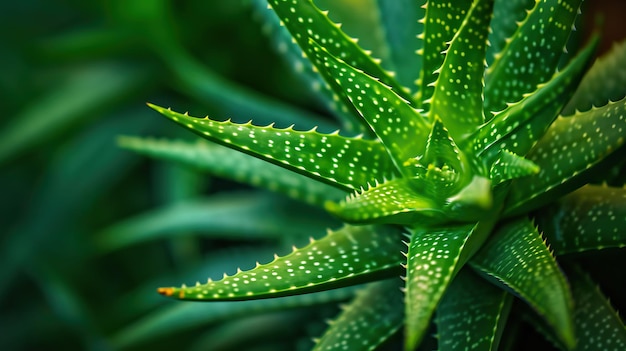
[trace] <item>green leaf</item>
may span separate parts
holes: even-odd
[[[430,102],[429,120],[441,119],[455,141],[459,144],[484,122],[483,107],[483,76],[485,68],[485,53],[490,20],[492,12],[493,0],[475,0],[459,29],[454,36],[445,53],[445,58],[441,67],[437,70],[438,78],[434,84],[435,88]]]
[[[295,41],[294,42],[290,33],[285,26],[281,25],[280,19],[274,11],[268,11],[268,0],[255,0],[251,2],[255,8],[255,13],[261,22],[263,32],[270,37],[277,51],[284,60],[291,66],[293,70],[302,81],[305,86],[319,99],[321,105],[326,108],[339,118],[343,124],[343,129],[349,131],[354,131],[365,130],[360,122],[355,118],[350,110],[339,100],[333,99],[334,93],[330,86],[326,84],[323,78],[316,70],[310,60],[307,59],[302,50]]]
[[[338,200],[345,196],[345,192],[337,188],[256,158],[238,151],[199,139],[194,142],[175,140],[129,137],[118,137],[118,144],[122,147],[149,156],[179,163],[210,172],[211,174],[284,194],[295,199],[314,205],[319,206],[331,199]]]
[[[384,0],[377,0],[378,5],[380,12],[380,16],[385,33],[390,52],[390,56],[400,84],[410,89],[412,93],[416,92],[418,88],[416,84],[421,70],[422,60],[422,56],[415,53],[423,47],[423,40],[420,35],[424,30],[423,19],[425,15],[425,0],[396,0],[392,1]]]
[[[590,109],[594,106],[602,106],[606,104],[610,101],[617,101],[625,97],[626,93],[626,72],[623,68],[623,62],[626,62],[626,40],[614,45],[611,51],[596,60],[590,70],[586,73],[576,91],[569,102],[562,111],[562,115],[571,115],[577,111],[586,111]]]
[[[508,289],[528,303],[538,314],[542,316],[555,331],[561,341],[571,349],[575,343],[575,336],[573,322],[573,307],[571,293],[565,277],[545,244],[541,235],[527,218],[520,218],[505,224],[500,227],[470,261],[471,266],[488,278]]]
[[[201,303],[173,302],[149,313],[131,324],[124,326],[110,337],[111,348],[120,349],[135,346],[152,339],[174,335],[196,327],[205,326],[213,323],[250,315],[320,304],[345,300],[354,295],[355,287],[337,289],[310,294],[291,296],[267,300],[243,301],[237,303],[223,302]]]
[[[568,117],[559,117],[548,130],[545,135],[529,153],[527,158],[541,168],[539,173],[513,181],[510,193],[505,204],[505,215],[512,215],[522,213],[542,205],[570,192],[588,181],[589,174],[595,170],[601,170],[601,165],[612,161],[606,157],[613,155],[621,159],[619,151],[624,143],[624,132],[626,125],[626,99]]]
[[[426,332],[435,309],[454,276],[462,266],[469,237],[476,230],[476,225],[459,225],[455,226],[437,228],[425,227],[417,228],[412,231],[407,257],[407,268],[405,306],[405,333],[406,337],[405,350],[414,350],[423,338]]]
[[[425,221],[436,221],[443,213],[443,203],[416,191],[412,185],[416,180],[401,178],[379,184],[355,194],[349,195],[347,199],[338,203],[328,202],[325,208],[345,221],[355,223],[388,223],[409,225],[416,222],[421,223]],[[433,186],[423,181],[419,183],[426,187]],[[422,190],[429,191],[422,186]]]
[[[518,155],[525,155],[545,133],[573,92],[581,77],[588,62],[591,58],[597,42],[596,37],[564,70],[558,73],[548,82],[539,86],[532,94],[526,94],[522,100],[516,103],[509,104],[505,110],[495,114],[493,118],[476,132],[471,138],[475,152],[484,156],[490,163],[500,150],[505,149]]]
[[[269,4],[280,18],[282,22],[291,33],[294,39],[302,49],[305,54],[318,69],[324,64],[316,60],[313,51],[312,40],[321,44],[334,56],[340,58],[352,66],[365,72],[369,75],[378,78],[385,84],[393,88],[395,92],[401,95],[407,100],[411,99],[410,94],[404,92],[404,88],[398,84],[392,76],[380,67],[377,61],[373,59],[357,45],[356,40],[350,38],[341,30],[339,26],[331,21],[326,14],[318,9],[311,0],[268,0]],[[339,93],[332,76],[323,76],[327,82],[335,92]],[[346,102],[346,106],[351,106]]]
[[[323,231],[330,225],[336,224],[328,218],[325,222],[322,212],[318,215],[308,207],[264,193],[235,193],[230,192],[201,199],[193,199],[185,200],[133,216],[110,226],[95,236],[95,244],[103,253],[146,242],[167,238],[180,238],[181,234],[187,236],[191,235],[218,238],[256,240],[282,239],[286,237],[311,237]],[[293,228],[289,232],[285,232],[284,227]],[[240,218],[247,218],[243,222]]]
[[[331,233],[317,241],[312,239],[310,244],[283,257],[277,257],[271,262],[263,265],[259,264],[252,270],[239,272],[232,276],[224,275],[223,279],[216,281],[209,280],[206,284],[197,283],[195,287],[180,287],[158,288],[161,294],[181,299],[210,301],[227,300],[243,300],[274,297],[320,291],[338,287],[343,287],[399,274],[402,258],[400,254],[403,245],[400,239],[401,233],[394,227],[372,226],[346,227]]]
[[[365,350],[372,351],[385,341],[401,327],[404,321],[403,300],[398,278],[371,284],[357,292],[357,296],[350,304],[346,305],[337,319],[331,322],[329,327],[317,343],[313,351],[352,350],[356,351]]]
[[[498,346],[511,307],[512,295],[479,278],[470,269],[462,269],[452,282],[443,297],[437,309],[436,319],[439,343],[439,350],[444,351],[473,350],[498,350]]]
[[[488,66],[491,66],[496,58],[504,49],[508,41],[514,34],[535,3],[535,0],[508,0],[506,1],[495,1],[493,11],[493,18],[491,22],[491,29],[489,35],[489,41],[490,45],[487,48],[486,60]]]
[[[547,210],[538,211],[535,218],[538,225],[543,231],[551,247],[557,255],[561,255],[610,248],[616,248],[626,247],[626,198],[626,189],[594,185],[587,185],[564,197]]]
[[[578,338],[575,351],[591,351],[596,350],[617,351],[626,349],[626,327],[607,299],[589,277],[582,273],[580,269],[569,269],[568,274],[572,288],[572,292],[576,305],[574,313],[574,321]]]
[[[445,0],[426,1],[426,14],[424,18],[424,31],[421,36],[423,43],[423,49],[419,52],[423,58],[423,63],[422,68],[418,82],[418,90],[416,98],[418,104],[417,107],[429,110],[429,105],[427,101],[431,98],[434,92],[434,88],[433,84],[437,79],[438,70],[441,67],[445,57],[442,52],[446,51],[448,44],[453,38],[464,20],[472,4],[472,0],[451,1]]]
[[[538,85],[547,82],[555,71],[568,39],[582,0],[546,0],[535,2],[535,5],[506,46],[486,72],[486,81],[484,109],[486,114],[503,110],[510,103],[514,103],[522,99],[525,94],[535,91]]]
[[[321,134],[313,130],[305,132],[292,130],[294,128],[277,129],[272,126],[262,127],[254,126],[250,123],[238,124],[229,121],[221,122],[208,119],[195,118],[156,106],[150,105],[155,110],[175,122],[208,139],[246,153],[251,154],[264,160],[346,190],[357,189],[377,180],[392,176],[395,171],[384,147],[380,142],[356,138],[342,137],[338,133],[328,134]]]
[[[387,86],[332,55],[322,47],[315,43],[311,43],[314,57],[320,64],[320,71],[325,72],[334,79],[335,83],[341,88],[342,92],[375,134],[385,146],[399,171],[403,170],[403,163],[408,159],[419,155],[423,149],[430,128],[419,112],[409,105],[407,101],[398,95]]]
[[[496,158],[496,160],[492,165],[490,169],[490,178],[495,186],[496,185],[505,181],[538,173],[540,170],[538,166],[532,162],[515,154],[503,149]]]

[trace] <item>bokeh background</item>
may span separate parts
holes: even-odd
[[[27,0],[0,2],[0,242],[0,350],[30,350],[205,349],[306,350],[336,310],[332,302],[348,298],[350,292],[321,298],[318,307],[308,307],[309,301],[286,301],[302,308],[276,312],[267,304],[217,304],[209,308],[167,300],[156,294],[155,287],[204,279],[270,260],[275,252],[282,253],[338,224],[316,210],[185,166],[153,160],[118,147],[119,135],[152,136],[185,139],[195,138],[144,105],[149,101],[195,115],[210,115],[263,124],[295,116],[327,125],[329,119],[265,37],[257,12],[247,0],[210,1],[202,0]],[[622,1],[588,1],[588,20],[580,25],[579,35],[584,38],[594,27],[606,31],[601,51],[609,49],[612,41],[624,37],[626,10]],[[353,11],[374,0],[350,1]],[[330,1],[314,1],[322,6]]]

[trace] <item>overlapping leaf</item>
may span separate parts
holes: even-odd
[[[315,69],[312,63],[304,56],[301,48],[293,40],[291,35],[285,26],[281,25],[280,19],[274,11],[267,11],[268,0],[256,0],[252,2],[257,8],[257,12],[262,24],[262,29],[272,40],[282,58],[286,60],[297,74],[300,79],[304,82],[320,101],[322,105],[326,107],[341,119],[345,131],[366,131],[359,121],[355,119],[350,110],[340,100],[332,99],[335,94],[331,88],[325,82]]]
[[[531,9],[536,2],[533,0],[509,0],[507,1],[495,1],[493,12],[493,18],[491,24],[491,30],[489,36],[489,45],[487,49],[486,59],[488,66],[491,66],[496,58],[504,49],[508,41],[514,34],[527,15],[527,11]]]
[[[510,194],[506,202],[505,213],[509,215],[521,213],[537,207],[555,199],[581,186],[586,182],[585,176],[602,164],[610,161],[605,159],[612,155],[619,155],[619,151],[624,143],[624,132],[626,128],[626,98],[617,102],[613,103],[568,117],[560,117],[551,125],[546,134],[529,153],[527,158],[540,167],[540,172],[534,175],[518,179],[513,182]]]
[[[386,148],[398,169],[403,170],[402,164],[410,158],[420,155],[424,148],[429,129],[428,125],[419,112],[409,105],[407,101],[399,96],[387,86],[376,79],[358,70],[339,59],[333,56],[317,43],[311,43],[314,57],[320,62],[320,70],[333,77],[336,84],[341,88],[342,92]]]
[[[611,51],[596,60],[593,65],[583,78],[578,88],[568,104],[563,109],[562,114],[567,116],[573,114],[577,111],[586,111],[590,109],[594,106],[598,107],[606,104],[610,101],[616,101],[626,97],[626,71],[622,69],[623,64],[626,60],[626,40],[614,45]]]
[[[284,296],[318,291],[365,282],[399,274],[402,257],[400,253],[402,248],[401,233],[393,227],[371,226],[347,226],[337,231],[331,232],[325,237],[299,249],[284,257],[276,257],[271,263],[259,264],[253,270],[239,272],[232,276],[225,275],[223,279],[216,281],[209,280],[206,284],[197,284],[193,287],[171,287],[158,289],[161,294],[181,299],[213,301],[224,300],[238,300]]]
[[[589,351],[598,350],[617,351],[626,349],[626,329],[625,325],[607,299],[596,285],[578,268],[568,270],[568,275],[572,289],[572,293],[576,303],[576,307],[574,313],[574,319],[577,335],[576,351]]]
[[[440,220],[443,213],[443,203],[429,197],[423,193],[418,193],[414,187],[415,180],[400,178],[383,183],[349,196],[346,200],[338,203],[329,202],[326,206],[327,210],[348,222],[353,222],[357,223],[370,222],[402,224],[408,225],[416,222],[433,221]],[[433,185],[422,180],[422,189],[427,193],[432,189],[424,189]]]
[[[429,105],[427,101],[432,97],[434,90],[433,84],[437,79],[437,70],[441,67],[445,56],[441,54],[447,49],[448,44],[452,39],[465,18],[472,4],[472,0],[453,1],[441,0],[435,0],[426,2],[426,14],[424,18],[424,31],[421,36],[423,43],[423,48],[418,52],[423,58],[422,68],[418,82],[418,91],[416,97],[418,107],[428,111]]]
[[[120,137],[119,142],[120,146],[153,157],[181,163],[201,170],[205,170],[215,175],[259,187],[282,193],[295,199],[314,205],[322,205],[330,199],[338,200],[345,196],[345,192],[337,188],[264,161],[229,148],[202,140],[191,142],[179,140],[174,140],[128,137]]]
[[[413,350],[423,338],[435,309],[454,276],[464,263],[462,256],[466,254],[468,240],[477,226],[469,224],[437,228],[429,228],[423,227],[414,229],[411,235],[407,257],[407,274],[406,281],[405,312],[406,319],[405,324],[405,350]]]
[[[510,290],[525,301],[547,321],[561,341],[570,348],[575,344],[575,337],[572,312],[573,306],[571,294],[567,281],[550,252],[539,233],[529,220],[525,218],[519,218],[501,226],[474,257],[470,260],[470,264],[479,272]]]
[[[352,350],[356,351],[363,350],[374,350],[401,328],[404,321],[403,301],[398,277],[394,279],[373,283],[357,293],[356,297],[349,305],[345,306],[343,311],[337,319],[331,322],[330,326],[317,343],[313,351]]]
[[[607,248],[626,247],[626,189],[594,185],[587,185],[563,197],[558,203],[552,206],[550,210],[542,211],[536,214],[536,221],[543,230],[551,246],[557,255],[561,255]]]
[[[357,189],[379,179],[391,177],[395,172],[394,167],[384,147],[380,142],[358,138],[341,137],[338,133],[330,134],[321,134],[313,130],[305,132],[297,131],[292,128],[278,129],[272,126],[262,127],[254,126],[250,123],[238,124],[229,121],[221,122],[208,119],[195,118],[156,106],[151,105],[154,109],[175,122],[206,138],[247,153],[292,170],[344,189]]]
[[[333,22],[309,0],[269,0],[268,3],[291,33],[294,39],[302,49],[305,54],[318,69],[322,68],[323,63],[314,58],[312,42],[314,41],[323,45],[334,56],[340,58],[352,66],[372,76],[376,77],[406,99],[410,101],[411,97],[395,80],[391,75],[381,68],[379,64],[357,45],[356,40],[350,38],[343,33],[338,25]],[[337,88],[334,77],[326,75],[321,71],[326,81],[337,95],[342,91]],[[346,108],[351,105],[344,99]]]
[[[504,110],[498,113],[472,136],[472,140],[475,151],[486,158],[488,162],[492,162],[496,154],[505,149],[518,155],[525,155],[542,135],[555,119],[561,109],[573,93],[580,79],[589,60],[592,56],[597,40],[593,40],[565,69],[557,74],[548,82],[540,86],[531,94],[526,94],[522,100],[509,106]]]
[[[437,309],[437,314],[436,318],[440,351],[474,350],[497,350],[508,315],[512,300],[512,295],[479,278],[475,273],[468,269],[462,269],[450,285]]]
[[[508,104],[521,100],[524,95],[535,91],[537,86],[548,81],[555,71],[563,50],[568,39],[582,0],[546,0],[535,2],[535,5],[503,50],[486,73],[486,82],[484,110],[486,114],[503,110]]]
[[[475,0],[463,22],[445,52],[445,58],[441,66],[438,70],[438,77],[434,85],[434,91],[430,103],[429,120],[441,119],[452,137],[457,143],[461,142],[485,121],[482,108],[483,98],[483,77],[485,66],[485,52],[487,45],[487,38],[492,11],[493,0]]]

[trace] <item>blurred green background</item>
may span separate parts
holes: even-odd
[[[119,135],[133,135],[196,139],[145,106],[148,101],[184,112],[259,123],[299,121],[299,128],[331,124],[305,88],[275,52],[264,33],[257,13],[247,0],[210,1],[124,0],[28,0],[0,1],[0,167],[0,350],[80,349],[84,350],[149,349],[242,349],[306,349],[324,327],[323,321],[337,311],[331,302],[348,298],[351,292],[280,301],[287,306],[307,306],[318,302],[322,307],[273,312],[271,303],[197,305],[170,301],[157,295],[154,288],[233,272],[271,259],[274,252],[286,253],[291,245],[306,242],[307,236],[319,236],[337,223],[314,209],[182,166],[151,160],[118,147],[116,141]],[[251,315],[254,309],[268,313]]]

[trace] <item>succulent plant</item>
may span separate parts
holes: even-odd
[[[159,293],[176,299],[207,301],[250,300],[297,295],[366,283],[317,341],[314,350],[385,350],[392,335],[402,335],[404,350],[415,350],[436,327],[439,350],[496,350],[505,334],[509,346],[521,337],[509,332],[521,318],[529,319],[546,338],[564,350],[626,349],[626,331],[621,320],[585,271],[576,265],[576,254],[626,246],[626,195],[621,174],[626,123],[626,99],[610,101],[626,91],[624,68],[617,63],[626,56],[626,45],[619,46],[589,69],[597,40],[594,36],[576,55],[566,52],[582,0],[502,1],[373,1],[381,27],[368,29],[385,37],[385,50],[374,51],[382,60],[360,46],[310,0],[266,0],[254,4],[269,7],[260,14],[269,33],[323,105],[341,124],[336,132],[258,124],[194,117],[150,104],[159,113],[204,138],[236,151],[210,145],[126,137],[121,143],[128,148],[170,160],[201,165],[216,174],[275,191],[324,209],[343,221],[344,225],[284,256],[233,275],[190,286],[158,288]],[[523,301],[522,307],[511,309],[515,301]]]

